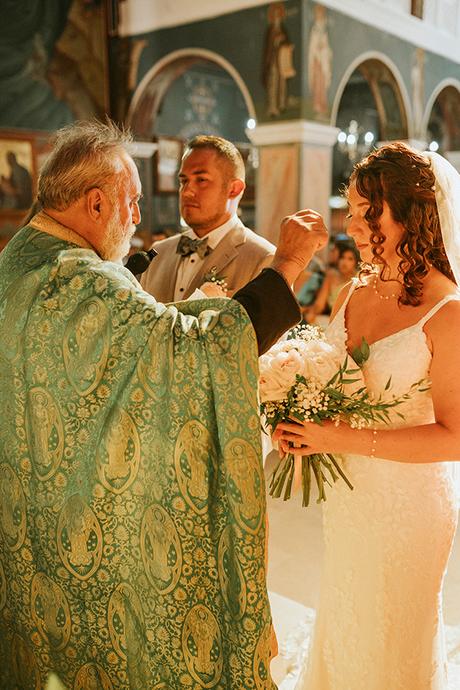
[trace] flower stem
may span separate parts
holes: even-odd
[[[328,458],[342,478],[351,490],[353,490],[353,486],[334,457],[334,456],[330,454],[326,454],[327,459]]]
[[[311,481],[311,476],[310,461],[308,456],[302,456],[302,484],[303,494],[302,507],[308,507],[310,499]]]
[[[302,486],[302,506],[307,508],[310,502],[312,471],[318,488],[317,504],[326,500],[325,483],[331,485],[341,477],[352,491],[353,486],[332,454],[315,454],[310,456],[303,456],[301,468]],[[295,458],[290,452],[281,459],[272,474],[269,483],[269,494],[275,498],[283,497],[284,501],[291,499],[293,482],[295,474]]]
[[[283,499],[285,501],[290,499],[295,469],[295,458],[291,455],[292,460],[290,464],[290,468],[287,477],[286,482],[286,486]]]
[[[316,455],[311,455],[311,465],[314,473],[318,488],[318,494],[317,503],[326,500],[326,497],[324,489],[324,479],[323,474],[321,469],[320,456]]]
[[[277,474],[273,476],[273,481],[272,485],[270,489],[270,495],[276,498],[280,497],[287,477],[293,463],[293,458],[291,454],[288,454],[281,460],[275,472]]]

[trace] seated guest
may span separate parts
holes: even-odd
[[[318,257],[314,257],[299,277],[294,286],[294,290],[300,305],[303,315],[307,313],[309,308],[313,303],[323,282],[325,275],[324,265]]]
[[[324,280],[312,305],[308,308],[304,314],[304,319],[309,323],[315,323],[317,315],[330,314],[339,293],[343,286],[351,280],[357,273],[360,259],[358,250],[353,246],[346,246],[340,250],[337,266],[337,269],[329,268],[326,273]]]
[[[353,240],[345,233],[338,233],[330,238],[329,242],[327,258],[327,264],[328,268],[333,268],[337,269],[339,257],[341,253],[345,248],[354,247],[355,245]]]

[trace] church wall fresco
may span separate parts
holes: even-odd
[[[0,127],[9,127],[52,131],[77,119],[85,119],[93,116],[100,117],[109,109],[108,88],[106,21],[104,5],[96,0],[28,0],[26,12],[23,3],[4,3],[0,33]]]
[[[137,84],[156,62],[174,50],[194,47],[213,51],[221,55],[237,69],[248,88],[254,101],[258,122],[280,121],[300,118],[330,123],[332,102],[346,69],[360,55],[374,50],[387,56],[396,64],[409,95],[414,90],[412,84],[418,70],[424,80],[423,107],[436,83],[447,77],[460,78],[460,65],[425,51],[417,59],[416,46],[310,0],[285,0],[182,26],[164,29],[124,40],[146,42],[139,63]],[[282,50],[276,59],[282,64],[283,79],[269,68],[276,61],[273,56],[281,46]]]
[[[415,46],[311,0],[286,0],[258,6],[206,20],[126,38],[110,38],[112,102],[109,108],[108,87],[108,64],[105,52],[104,20],[101,3],[84,0],[30,0],[27,14],[21,11],[20,3],[8,3],[2,23],[4,36],[0,43],[0,126],[39,130],[53,130],[76,119],[110,111],[120,119],[126,114],[130,99],[141,79],[157,61],[172,51],[186,47],[203,48],[220,54],[234,66],[246,84],[254,102],[258,122],[290,120],[300,118],[328,123],[335,93],[346,68],[360,54],[372,50],[388,55],[398,67],[408,93],[412,93],[414,80],[424,107],[439,82],[447,78],[460,79],[460,65],[420,49],[417,55]]]
[[[183,25],[128,37],[107,37],[104,4],[97,0],[29,0],[26,15],[21,9],[21,3],[6,3],[0,35],[0,131],[17,130],[36,141],[40,132],[52,131],[75,120],[109,113],[119,121],[125,120],[134,97],[139,96],[139,84],[158,62],[176,51],[192,49],[217,55],[238,74],[249,95],[258,124],[302,119],[336,126],[333,104],[351,65],[368,58],[370,53],[386,56],[398,72],[405,94],[409,138],[425,139],[430,115],[427,111],[440,84],[449,81],[460,84],[460,65],[310,0],[282,0]],[[165,77],[164,84],[146,99],[144,128],[134,128],[140,139],[151,141],[154,136],[176,136],[186,139],[201,131],[219,134],[237,142],[247,142],[245,127],[250,113],[240,87],[222,65],[193,58],[189,66],[181,66],[176,75]],[[163,226],[178,220],[174,194],[157,196],[155,214]],[[443,99],[437,110],[456,113],[458,108],[455,102],[450,110]],[[458,142],[460,134],[456,129],[447,140]],[[8,233],[17,219],[9,217]]]
[[[235,13],[197,22],[188,25],[164,29],[135,38],[148,41],[139,60],[138,83],[156,62],[172,51],[182,48],[203,48],[221,55],[232,64],[241,75],[251,94],[255,107],[258,121],[270,120],[270,107],[265,85],[276,80],[270,72],[270,66],[274,63],[277,43],[282,43],[285,47],[280,58],[283,62],[285,73],[293,75],[284,79],[286,88],[285,95],[272,97],[273,101],[279,100],[271,109],[278,112],[277,119],[294,119],[300,117],[301,33],[301,7],[300,0],[290,0],[286,2],[252,8]],[[283,9],[269,12],[272,5]],[[274,91],[280,91],[275,86]]]

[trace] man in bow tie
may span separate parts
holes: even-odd
[[[243,159],[235,146],[227,140],[213,136],[198,136],[191,140],[186,149],[179,174],[180,186],[179,197],[181,215],[189,227],[184,233],[166,239],[155,244],[158,256],[141,278],[141,285],[159,301],[168,302],[186,299],[206,281],[206,276],[211,273],[226,281],[229,297],[271,264],[275,249],[273,245],[242,224],[237,215],[237,208],[245,188],[245,172]]]

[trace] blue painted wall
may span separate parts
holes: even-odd
[[[253,99],[259,122],[305,118],[327,122],[329,114],[319,115],[313,111],[307,78],[307,56],[315,2],[311,0],[285,0],[283,25],[290,42],[294,43],[293,62],[296,73],[288,82],[287,108],[275,117],[268,114],[266,90],[262,82],[263,57],[270,5],[264,5],[210,19],[144,34],[147,44],[141,56],[138,74],[138,83],[158,60],[175,50],[183,48],[203,48],[221,55],[240,73]],[[16,127],[37,130],[53,130],[72,121],[75,115],[48,78],[47,68],[54,45],[64,27],[71,0],[28,0],[24,2],[2,2],[0,30],[0,128]],[[327,10],[329,39],[333,54],[332,77],[328,97],[329,111],[336,90],[346,69],[356,57],[370,50],[384,53],[395,63],[404,81],[407,92],[411,93],[411,69],[415,47],[411,44],[332,10]],[[439,83],[448,77],[460,80],[460,65],[428,52],[425,63],[425,103]],[[226,125],[232,139],[231,122]],[[114,78],[123,71],[114,69]]]
[[[328,96],[329,111],[325,117],[314,112],[308,84],[307,60],[311,28],[313,23],[315,3],[311,0],[286,0],[284,4],[286,12],[283,22],[290,40],[294,43],[293,57],[296,76],[288,80],[289,99],[287,109],[275,117],[267,115],[267,95],[261,79],[265,36],[268,24],[267,17],[268,5],[261,6],[177,27],[163,29],[135,37],[146,39],[147,43],[140,60],[138,76],[138,83],[157,61],[176,50],[187,48],[200,48],[214,52],[228,60],[240,74],[254,101],[258,121],[263,122],[301,118],[329,122],[333,99],[345,71],[356,58],[369,51],[383,53],[395,64],[402,77],[407,93],[411,95],[411,70],[415,46],[390,34],[383,32],[334,10],[327,9],[327,22],[330,46],[333,52],[332,75]],[[425,66],[425,104],[437,83],[448,77],[460,80],[460,65],[436,55],[427,52]]]
[[[267,120],[266,112],[266,93],[262,81],[264,44],[267,25],[267,6],[261,6],[214,18],[140,35],[135,38],[145,38],[148,43],[142,54],[139,66],[138,81],[140,81],[156,62],[175,50],[186,48],[200,48],[215,52],[229,61],[242,77],[251,94],[259,121]],[[300,117],[300,99],[302,59],[301,48],[301,0],[287,0],[284,24],[290,40],[295,46],[293,58],[297,75],[289,80],[289,92],[295,99],[290,99],[288,107],[281,115],[280,119],[294,119]]]

